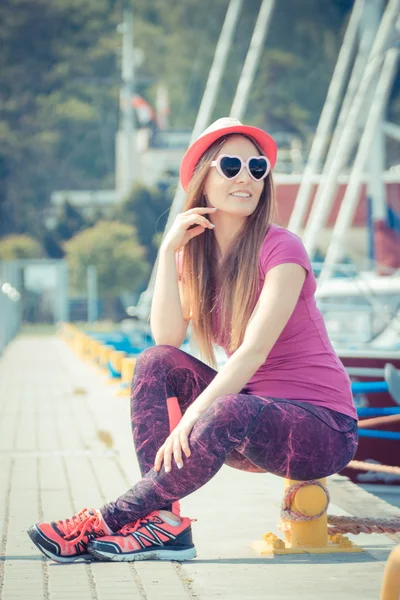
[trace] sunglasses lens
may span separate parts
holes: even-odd
[[[252,158],[250,161],[249,166],[250,172],[252,176],[256,179],[260,179],[264,176],[268,169],[268,164],[265,158]]]
[[[240,172],[241,168],[241,162],[237,157],[233,157],[223,156],[220,161],[220,167],[223,174],[229,179],[234,178]]]

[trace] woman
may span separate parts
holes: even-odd
[[[235,119],[223,118],[212,124],[186,152],[180,170],[181,183],[187,194],[184,212],[177,217],[161,245],[151,313],[151,327],[157,346],[145,350],[137,360],[131,394],[133,439],[143,478],[121,497],[99,509],[85,509],[68,520],[33,525],[28,534],[43,553],[60,563],[93,556],[105,560],[130,561],[147,559],[183,560],[195,557],[190,518],[180,517],[178,500],[195,491],[213,477],[224,463],[239,469],[302,480],[326,477],[343,469],[354,456],[357,445],[357,416],[352,399],[349,379],[332,347],[314,297],[316,284],[307,254],[298,236],[272,224],[274,196],[271,171],[276,161],[276,142],[259,128],[245,126]],[[206,364],[179,349],[184,340],[189,320]],[[218,374],[210,365],[215,366],[212,341],[224,347],[229,358]]]

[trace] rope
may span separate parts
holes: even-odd
[[[333,526],[328,528],[329,534],[344,533],[351,533],[356,535],[360,533],[364,533],[368,534],[375,533],[395,533],[400,531],[400,517],[394,517],[377,519],[368,517],[361,518],[341,516],[328,515],[328,523]]]
[[[281,510],[281,519],[278,524],[278,528],[283,531],[290,531],[290,521],[301,522],[311,521],[319,518],[326,512],[330,499],[329,493],[326,487],[318,481],[312,479],[311,481],[299,482],[286,489],[282,503]],[[356,534],[363,533],[369,534],[374,533],[393,533],[400,532],[400,517],[380,518],[363,517],[365,518],[328,515],[327,520],[329,525],[328,530],[329,535],[348,533]],[[291,505],[296,494],[302,487],[314,485],[323,489],[327,497],[327,501],[326,505],[322,511],[316,515],[308,516],[298,511],[292,510]],[[369,463],[359,463],[359,461],[352,461],[356,466],[354,468],[364,468]],[[397,469],[400,473],[400,468],[396,467],[385,467],[382,465],[377,465],[386,468]],[[375,470],[374,464],[371,470]],[[364,465],[360,467],[358,464]]]
[[[400,475],[400,467],[381,465],[366,462],[358,461],[350,461],[346,467],[347,468],[352,468],[360,470],[369,471],[373,471],[385,473],[394,474]]]
[[[376,417],[367,419],[359,420],[358,425],[360,429],[370,428],[383,425],[389,425],[393,423],[397,423],[400,422],[400,414],[396,415]]]
[[[314,520],[322,516],[327,510],[329,504],[330,498],[328,491],[319,481],[314,480],[307,482],[300,482],[289,487],[286,491],[282,502],[281,511],[281,519],[288,521],[302,521],[302,522]],[[291,505],[296,494],[301,488],[308,485],[314,485],[320,487],[325,493],[327,497],[327,502],[325,507],[317,515],[307,516],[291,509]]]

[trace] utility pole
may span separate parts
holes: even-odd
[[[133,104],[134,88],[134,63],[133,18],[133,10],[131,0],[125,0],[125,4],[123,16],[123,22],[119,29],[122,34],[122,48],[121,75],[122,83],[120,95],[120,129],[118,134],[117,151],[117,162],[116,169],[117,173],[116,182],[117,191],[120,196],[124,195],[130,188],[138,174],[138,168],[136,142],[135,119]]]
[[[97,271],[96,266],[90,264],[87,268],[87,319],[88,323],[93,323],[97,321],[98,317],[98,301],[97,278]]]

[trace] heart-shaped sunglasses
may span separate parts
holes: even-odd
[[[210,167],[216,167],[219,173],[225,178],[229,180],[238,176],[244,167],[246,167],[250,176],[257,181],[264,179],[268,174],[270,170],[270,163],[267,157],[263,156],[253,156],[244,161],[241,157],[221,154],[217,158],[217,159],[211,162]]]

